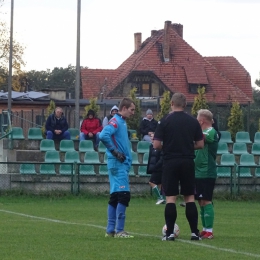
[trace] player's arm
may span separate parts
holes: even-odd
[[[157,150],[161,150],[162,148],[162,142],[159,140],[153,140],[153,148]]]
[[[194,150],[203,149],[204,147],[204,139],[203,139],[199,141],[195,141],[194,144]]]

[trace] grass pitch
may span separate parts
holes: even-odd
[[[177,205],[178,214],[177,223],[180,228],[180,237],[173,242],[161,241],[161,231],[164,224],[164,205],[155,205],[155,199],[149,198],[132,198],[130,206],[127,210],[126,231],[136,235],[134,239],[105,238],[106,214],[108,197],[95,197],[81,196],[77,197],[69,196],[61,198],[32,197],[26,196],[1,196],[0,201],[0,260],[11,259],[18,260],[27,259],[91,259],[95,260],[102,259],[164,259],[207,259],[260,259],[259,237],[260,217],[260,204],[256,202],[246,202],[214,200],[215,213],[214,240],[190,241],[190,231],[185,215],[185,209]]]

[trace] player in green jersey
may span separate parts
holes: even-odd
[[[198,201],[200,208],[200,212],[203,229],[201,233],[201,238],[206,239],[213,239],[214,208],[212,202],[213,192],[217,175],[216,170],[216,157],[218,145],[218,135],[216,130],[212,127],[213,119],[213,115],[208,109],[202,109],[198,111],[197,121],[198,120],[201,126],[204,136],[204,148],[200,150],[196,150],[195,165],[196,198]]]

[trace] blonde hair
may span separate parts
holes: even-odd
[[[199,117],[201,116],[203,117],[208,121],[212,123],[213,123],[213,114],[207,109],[201,109],[198,111],[198,115]]]

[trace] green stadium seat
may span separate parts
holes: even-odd
[[[98,147],[98,152],[103,153],[107,152],[106,151],[106,147],[103,143],[103,142],[100,141]]]
[[[249,132],[239,131],[241,132],[237,132],[236,134],[235,141],[237,143],[244,143],[248,144],[253,143],[250,140]]]
[[[147,174],[147,166],[142,166],[144,165],[138,167],[138,175],[143,176],[151,176]]]
[[[260,143],[260,132],[256,132],[254,136],[254,143]]]
[[[252,177],[251,170],[249,167],[240,167],[240,178],[243,177],[241,178],[246,177]]]
[[[217,167],[217,176],[220,177],[230,177],[232,172],[231,169],[231,167]]]
[[[68,130],[70,134],[71,140],[79,140],[79,137],[80,133],[79,129],[75,128],[69,128]]]
[[[99,174],[102,175],[108,175],[108,169],[106,164],[103,164],[99,166]]]
[[[247,147],[246,143],[234,143],[233,146],[233,154],[236,155],[248,154]]]
[[[94,151],[94,147],[93,142],[92,140],[83,140],[79,142],[79,151],[82,152],[90,152]]]
[[[256,166],[255,160],[254,159],[254,155],[252,154],[242,154],[240,158],[240,165],[251,166]]]
[[[137,144],[137,153],[147,153],[149,152],[151,143],[150,143],[146,141],[139,141]]]
[[[133,133],[137,134],[137,131],[133,129],[128,129],[129,137],[130,141],[132,138]]]
[[[89,152],[86,152],[84,158],[84,162],[87,163],[100,163],[99,156],[99,154],[97,152],[93,151]]]
[[[25,138],[23,133],[23,129],[20,127],[12,127],[12,138],[15,139],[20,140],[24,140]]]
[[[132,164],[139,164],[138,155],[137,153],[132,151],[131,153],[132,155]]]
[[[134,171],[134,167],[132,166],[131,165],[129,172],[129,176],[135,176],[136,175]]]
[[[42,140],[43,138],[42,134],[42,130],[43,129],[39,128],[34,127],[36,128],[31,127],[33,128],[29,128],[28,133],[28,140]]]
[[[53,151],[57,150],[55,148],[54,140],[48,139],[43,139],[42,141],[41,139],[40,147],[40,151],[46,152],[47,151]]]
[[[260,168],[257,167],[255,170],[255,176],[259,178],[260,176]]]
[[[60,151],[63,152],[71,151],[75,151],[74,145],[74,141],[72,140],[61,140],[60,143]]]
[[[233,143],[232,139],[231,138],[231,133],[228,131],[220,131],[221,135],[221,137],[220,142],[229,143]]]
[[[218,144],[218,148],[217,153],[218,155],[225,154],[229,153],[228,148],[228,144],[227,143],[219,142]]]
[[[87,165],[83,164],[79,166],[79,173],[82,175],[94,175],[96,174],[94,168],[94,166],[92,165]]]
[[[133,151],[132,147],[132,143],[129,139],[129,142],[130,150]]]
[[[20,165],[20,174],[36,174],[35,166],[34,164],[30,164],[24,163]]]
[[[73,173],[74,175],[74,171],[73,166],[72,164],[62,164],[61,162],[59,169],[59,173],[62,175],[71,175]]]
[[[41,164],[40,167],[40,174],[56,174],[55,168],[54,164]]]
[[[239,165],[242,166],[256,166],[256,164],[254,160],[254,155],[250,154],[242,154],[240,158],[240,162]],[[251,170],[251,168],[249,167],[240,167],[240,177],[252,177]],[[254,167],[253,170],[254,172]]]
[[[220,165],[231,166],[237,165],[236,164],[235,155],[233,154],[222,154],[221,157],[220,161]]]
[[[143,160],[143,164],[148,164],[149,154],[150,153],[144,153]]]
[[[64,161],[68,163],[72,163],[77,162],[75,163],[80,163],[80,161],[79,152],[77,151],[67,151],[66,153],[65,151],[65,156]]]
[[[59,151],[55,151],[57,150],[53,151],[46,151],[45,156],[45,160],[43,161],[47,162],[52,163],[57,163],[61,162],[60,159]]]
[[[260,143],[253,143],[252,146],[251,154],[256,155],[260,155]]]

